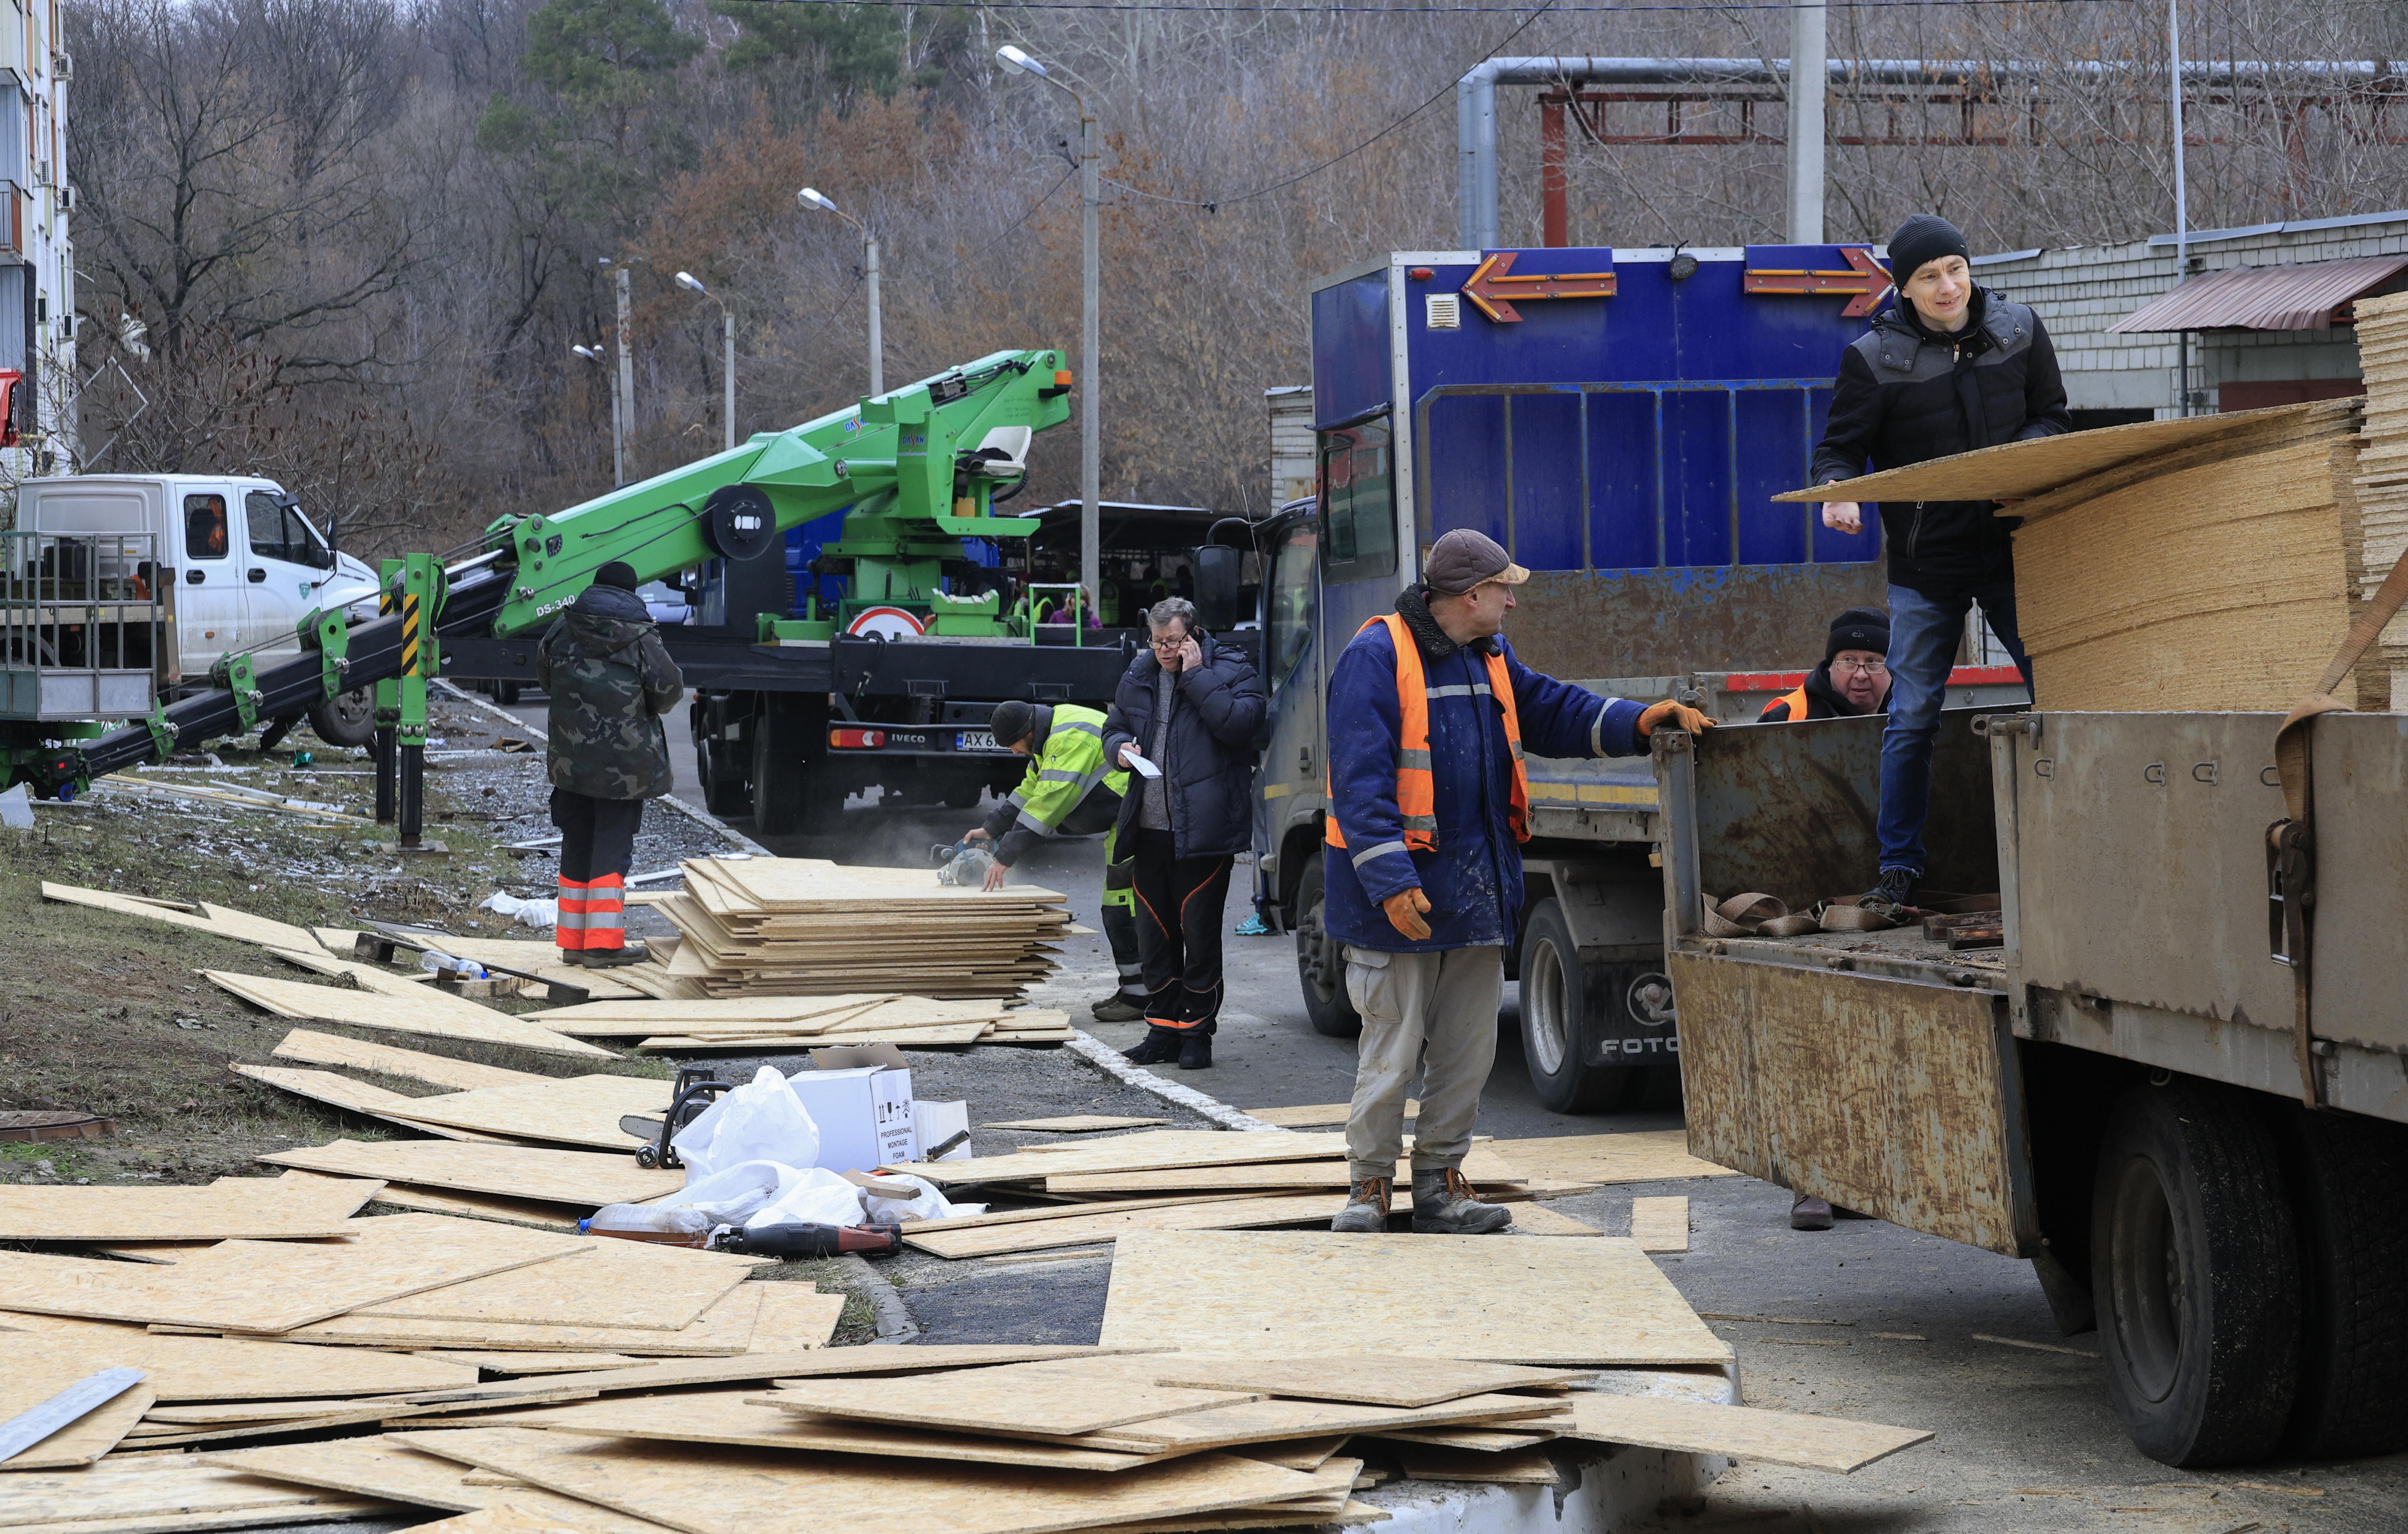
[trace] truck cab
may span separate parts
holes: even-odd
[[[224,653],[249,652],[263,665],[299,654],[298,624],[311,610],[351,608],[361,618],[375,614],[376,573],[358,559],[338,553],[281,485],[270,480],[240,475],[88,475],[29,480],[18,489],[16,524],[20,532],[54,535],[139,534],[153,539],[155,571],[142,578],[160,596],[165,612],[157,680],[163,692],[207,681],[210,667]]]

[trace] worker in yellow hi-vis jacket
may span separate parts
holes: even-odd
[[[1008,700],[996,708],[990,728],[997,742],[1031,759],[1023,781],[967,839],[992,841],[996,865],[987,874],[986,888],[996,888],[1007,870],[1044,838],[1104,832],[1104,892],[1101,923],[1119,972],[1115,995],[1093,1006],[1097,1022],[1132,1021],[1144,1015],[1145,996],[1133,910],[1131,866],[1118,843],[1116,824],[1129,774],[1105,761],[1102,738],[1106,716],[1101,710],[1066,704],[1050,706]]]

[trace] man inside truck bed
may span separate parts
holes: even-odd
[[[1994,445],[2068,432],[2071,423],[2052,344],[2035,311],[1973,282],[1966,241],[1956,226],[1934,215],[1907,219],[1888,242],[1892,274],[1902,300],[1877,313],[1869,331],[1843,352],[1825,433],[1813,457],[1813,482],[1826,484]],[[2029,684],[2030,672],[2016,626],[2011,538],[2015,521],[1998,517],[1994,502],[1883,502],[1878,509],[1887,545],[1893,693],[1882,753],[1877,883],[1858,903],[1877,910],[1906,907],[1927,866],[1922,832],[1928,814],[1932,748],[1944,688],[1974,602]],[[1824,525],[1849,534],[1863,527],[1858,503],[1833,501],[1823,505]]]
[[[1885,659],[1889,642],[1889,616],[1876,609],[1849,609],[1832,621],[1827,641],[1826,656],[1799,687],[1769,702],[1760,712],[1757,723],[1777,723],[1865,715],[1885,711],[1889,700],[1890,681]]]
[[[1648,705],[1600,696],[1525,667],[1499,636],[1527,572],[1485,535],[1457,528],[1431,546],[1422,582],[1400,593],[1395,614],[1367,622],[1338,659],[1326,700],[1330,762],[1325,862],[1326,929],[1345,949],[1347,995],[1363,1021],[1347,1135],[1350,1198],[1331,1226],[1341,1233],[1386,1230],[1408,1087],[1418,1068],[1424,1077],[1412,1168],[1414,1232],[1484,1235],[1511,1226],[1508,1210],[1478,1200],[1460,1169],[1495,1050],[1503,959],[1524,905],[1520,844],[1530,838],[1525,752],[1556,758],[1637,755],[1658,725],[1698,732],[1714,722],[1672,700]]]

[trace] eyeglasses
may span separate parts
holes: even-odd
[[[1154,638],[1150,640],[1151,648],[1158,652],[1174,652],[1182,649],[1188,641],[1188,636],[1183,634],[1172,638]]]
[[[1834,673],[1855,672],[1869,675],[1886,673],[1885,661],[1879,659],[1860,662],[1838,658],[1830,664]]]

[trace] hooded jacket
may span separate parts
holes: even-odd
[[[1166,775],[1175,856],[1184,859],[1235,854],[1251,847],[1255,738],[1265,717],[1266,695],[1254,667],[1243,652],[1197,629],[1201,665],[1177,673],[1173,689],[1167,761],[1155,763]],[[1140,754],[1151,757],[1156,726],[1157,681],[1162,669],[1150,649],[1139,654],[1122,677],[1104,730],[1105,761],[1117,765],[1122,745],[1135,743]],[[1144,796],[1142,781],[1132,777],[1126,787],[1117,825],[1119,848],[1133,848]]]
[[[547,772],[554,787],[598,799],[631,800],[663,796],[674,781],[661,716],[674,709],[683,696],[683,681],[641,599],[630,591],[597,584],[589,586],[552,625],[538,646],[537,679],[550,696]]]
[[[1776,723],[1853,716],[1844,697],[1838,691],[1829,679],[1829,662],[1826,661],[1810,673],[1799,689],[1772,699],[1759,713],[1757,723]],[[1887,712],[1891,693],[1887,688],[1869,713],[1877,715]],[[1792,699],[1801,692],[1807,706],[1802,715],[1795,711]]]
[[[2065,391],[2051,342],[2036,312],[1987,288],[1975,287],[1966,328],[1953,335],[1928,328],[1903,298],[1876,315],[1869,331],[1843,352],[1825,432],[1813,458],[1813,479],[1818,485],[1991,446],[2071,431]],[[2012,518],[2000,518],[1988,501],[1881,502],[1878,510],[1886,538],[1889,581],[1939,600],[1968,595],[1991,583],[2012,580]]]

